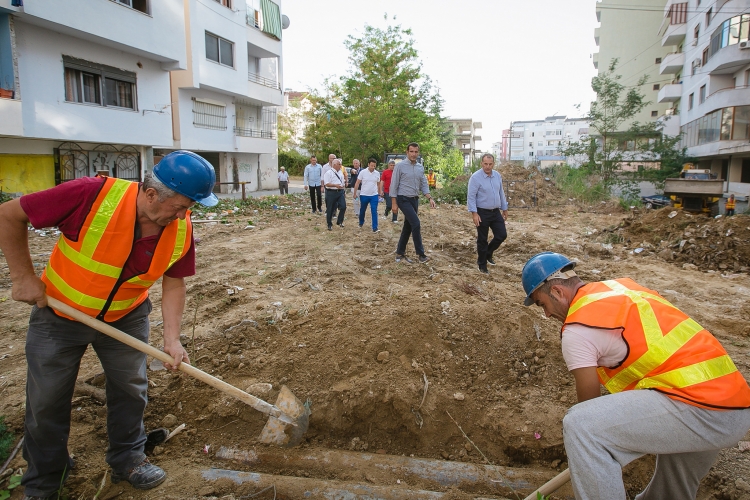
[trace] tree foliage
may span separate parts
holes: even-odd
[[[303,145],[307,150],[324,154],[333,152],[348,162],[353,158],[365,159],[369,157],[382,158],[385,152],[404,152],[408,143],[413,141],[420,143],[422,154],[428,162],[430,157],[444,154],[450,141],[450,134],[441,115],[443,103],[438,91],[428,76],[423,73],[411,30],[389,24],[384,30],[367,24],[361,37],[349,36],[345,43],[348,50],[350,67],[348,74],[337,79],[331,77],[325,80],[323,91],[311,91],[312,108],[309,113],[310,124],[306,130]]]

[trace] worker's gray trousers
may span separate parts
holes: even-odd
[[[645,490],[637,496],[635,500],[694,499],[701,480],[708,472],[721,449],[737,445],[750,427],[750,409],[725,411],[707,410],[674,400],[653,390],[630,390],[593,399],[572,406],[563,420],[564,441],[576,500],[623,500],[627,498],[622,478],[622,467],[645,454],[656,454],[656,468],[653,478]]]
[[[67,449],[71,416],[71,402],[82,356],[90,343],[97,354],[106,376],[108,450],[106,456],[107,463],[118,473],[127,472],[142,462],[145,457],[143,451],[146,439],[143,423],[143,414],[147,400],[146,355],[81,323],[59,317],[49,308],[40,309],[35,306],[31,313],[26,344],[26,354],[28,369],[26,392],[27,396],[23,455],[29,466],[22,479],[26,495],[46,497],[54,494],[68,475],[73,464]],[[127,316],[110,324],[140,340],[147,342],[149,334],[148,315],[152,308],[148,299]]]

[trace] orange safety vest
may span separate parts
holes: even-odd
[[[429,174],[428,172],[427,176],[428,186],[431,187],[436,187],[436,174]]]
[[[727,210],[731,209],[735,209],[736,204],[736,200],[730,199],[728,198],[725,204],[725,209]]]
[[[159,238],[149,269],[143,274],[135,276],[121,276],[125,264],[133,248],[137,218],[136,201],[139,189],[139,183],[107,177],[83,224],[76,240],[61,235],[53,250],[48,264],[42,276],[47,294],[93,317],[109,322],[122,318],[148,298],[148,289],[176,262],[187,253],[190,247],[192,231],[189,213],[185,220],[177,219],[164,228]]]
[[[652,389],[689,404],[710,409],[731,409],[750,408],[750,388],[722,346],[713,335],[654,291],[644,288],[628,278],[586,284],[579,289],[570,306],[564,325],[578,324],[594,328],[621,330],[629,352],[621,364],[613,368],[597,367],[599,380],[611,393],[637,389]]]

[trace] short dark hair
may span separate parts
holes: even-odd
[[[416,147],[417,149],[421,149],[420,148],[419,144],[415,142],[412,142],[407,145],[407,152],[409,148]]]
[[[314,155],[312,155],[311,154],[310,159],[316,159],[318,158]]]
[[[369,158],[367,164],[368,162],[368,166],[371,163],[375,163],[377,166],[377,160],[374,158]]]

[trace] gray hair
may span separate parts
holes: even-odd
[[[336,164],[337,162],[340,166],[342,163],[341,159],[337,158],[332,161],[332,166]]]
[[[178,193],[165,185],[154,175],[151,173],[147,173],[144,178],[142,186],[143,192],[150,188],[156,190],[158,194],[158,201],[162,202],[166,199],[177,195]]]
[[[494,164],[495,160],[495,156],[493,154],[489,153],[484,153],[486,154],[483,154],[480,160],[481,161],[482,161],[487,157],[491,158]]]

